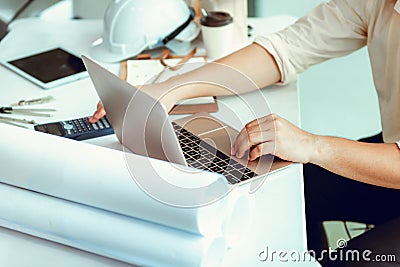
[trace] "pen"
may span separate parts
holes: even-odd
[[[53,114],[47,113],[42,113],[45,112],[53,112],[57,111],[55,109],[43,108],[29,109],[31,108],[22,108],[4,107],[0,107],[0,113],[9,114],[22,114],[32,116],[46,117],[50,117],[54,115]]]
[[[39,98],[36,99],[26,100],[21,100],[16,103],[15,103],[10,106],[18,106],[33,105],[47,103],[55,99],[53,98],[55,97],[49,96],[45,97]]]
[[[33,120],[20,119],[3,116],[0,116],[0,120],[2,121],[6,121],[22,123],[29,124],[35,124],[37,123]]]
[[[11,125],[27,129],[28,129],[30,128],[25,126],[9,121],[5,121],[7,120],[0,119],[0,123],[8,124]]]

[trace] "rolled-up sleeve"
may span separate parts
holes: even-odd
[[[335,57],[346,55],[366,45],[367,39],[367,23],[368,19],[367,6],[370,1],[366,0],[361,1],[357,0],[334,0],[330,2],[322,4],[318,6],[306,16],[301,18],[296,22],[288,27],[276,33],[256,37],[255,42],[265,48],[275,59],[281,73],[281,82],[285,84],[295,79],[297,75],[313,65]]]
[[[397,141],[396,143],[399,149],[400,149],[400,141]]]

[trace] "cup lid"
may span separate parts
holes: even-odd
[[[220,11],[211,11],[207,13],[207,15],[202,17],[200,21],[201,25],[211,27],[218,27],[227,25],[233,22],[233,18],[232,17],[229,13]]]

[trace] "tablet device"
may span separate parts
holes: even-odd
[[[21,58],[0,62],[4,65],[25,78],[46,89],[54,87],[73,81],[80,79],[87,76],[87,72],[82,60],[80,58],[61,48],[55,48],[46,51],[30,55]]]

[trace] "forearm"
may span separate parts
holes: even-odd
[[[281,80],[280,73],[274,58],[262,47],[256,44],[252,44],[238,51],[216,61],[217,64],[208,64],[191,72],[174,77],[162,83],[153,85],[143,89],[153,96],[160,96],[163,103],[169,103],[176,102],[182,99],[204,96],[216,96],[238,94],[246,93],[275,83]],[[168,98],[167,100],[162,98]]]
[[[176,103],[183,99],[205,96],[216,96],[238,94],[243,94],[275,83],[281,80],[281,75],[274,58],[270,55],[266,49],[256,44],[252,44],[242,49],[216,61],[216,64],[207,64],[199,68],[184,74],[173,77],[164,82],[139,86],[139,88],[163,104],[166,110],[171,110]],[[95,113],[90,119],[90,123],[94,123],[106,114],[102,105],[99,104]]]
[[[400,189],[400,151],[396,144],[379,144],[365,143],[339,138],[333,137],[317,136],[315,140],[315,151],[311,157],[310,162],[318,165],[335,173],[348,178],[367,183],[387,187]]]
[[[232,54],[215,62],[229,66],[237,70],[246,76],[256,84],[258,88],[263,88],[270,85],[277,83],[281,80],[281,75],[278,68],[277,64],[275,60],[270,53],[261,46],[254,43],[233,54]],[[240,88],[237,90],[241,93],[245,93],[249,88]]]

